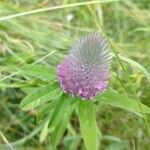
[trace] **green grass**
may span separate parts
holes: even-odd
[[[20,103],[24,97],[38,87],[48,84],[53,84],[48,80],[43,80],[43,78],[49,79],[48,72],[44,72],[44,77],[41,73],[39,78],[35,78],[38,76],[38,69],[36,74],[29,76],[33,73],[25,69],[26,66],[42,65],[46,68],[55,68],[62,60],[65,56],[68,50],[77,38],[90,32],[96,31],[103,32],[109,41],[112,52],[111,73],[109,88],[114,89],[120,94],[126,95],[132,99],[138,100],[150,107],[150,61],[149,57],[150,53],[150,10],[150,6],[146,0],[119,0],[87,1],[71,0],[58,0],[54,1],[42,0],[34,0],[30,1],[24,0],[0,1],[0,150],[11,149],[23,150],[28,149],[48,150],[52,147],[51,142],[52,137],[58,145],[57,148],[61,150],[74,150],[79,149],[84,150],[85,146],[81,138],[81,131],[79,127],[78,113],[74,112],[60,142],[55,129],[52,133],[48,129],[47,117],[42,123],[41,119],[44,114],[46,109],[51,111],[55,108],[55,113],[59,107],[60,106],[53,103],[47,107],[45,103],[41,108],[34,108],[27,111],[20,110]],[[143,118],[136,114],[129,111],[118,108],[108,105],[100,104],[100,100],[95,102],[97,126],[101,131],[101,150],[149,150],[150,138],[148,134],[150,121],[150,116],[145,114]],[[50,120],[54,123],[58,121],[57,118],[60,114],[55,114],[55,118]],[[69,119],[64,112],[64,119],[66,123]],[[71,110],[66,113],[70,114],[74,109],[74,106]],[[57,126],[60,132],[64,130]],[[84,113],[80,107],[81,114],[85,114]],[[68,104],[62,103],[62,107]],[[140,104],[138,109],[142,110]],[[64,126],[63,121],[60,125]]]

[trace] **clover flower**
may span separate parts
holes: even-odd
[[[83,99],[88,99],[92,100],[97,94],[101,93],[106,90],[108,84],[109,72],[109,60],[110,56],[109,51],[108,44],[104,37],[99,33],[91,33],[88,35],[80,38],[69,51],[69,52],[62,64],[58,65],[57,70],[57,74],[59,82],[65,93],[69,93],[73,96],[79,96]]]

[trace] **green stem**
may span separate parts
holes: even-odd
[[[40,13],[48,11],[56,10],[65,8],[78,7],[76,6],[88,5],[102,3],[106,3],[116,1],[121,1],[119,0],[99,0],[95,1],[91,1],[76,3],[61,5],[50,7],[37,9],[25,12],[19,13],[14,14],[6,16],[0,18],[0,21],[8,20],[10,19],[19,17],[33,14]]]
[[[133,84],[132,89],[133,91],[138,103],[138,105],[143,116],[147,130],[147,132],[150,139],[150,129],[148,123],[147,118],[143,111],[143,108],[142,107],[138,96],[135,95],[137,95],[136,91],[134,87],[134,86]],[[115,50],[115,48],[113,48],[114,54],[115,52],[116,59],[120,65],[123,71],[125,72],[126,70],[123,64],[120,59]],[[132,83],[130,78],[129,77],[128,75],[128,79],[130,83]]]
[[[9,142],[2,132],[0,130],[0,135],[5,142],[11,150],[15,150]]]

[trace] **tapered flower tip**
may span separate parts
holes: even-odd
[[[92,33],[88,35],[80,38],[69,51],[69,52],[62,64],[58,65],[57,69],[57,73],[58,79],[62,88],[63,88],[64,92],[69,93],[74,96],[79,96],[83,99],[93,99],[97,94],[101,93],[106,90],[108,82],[109,74],[109,62],[110,54],[107,41],[105,39],[100,33]]]

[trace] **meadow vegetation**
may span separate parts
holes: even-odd
[[[83,126],[85,120],[95,115],[98,129],[99,143],[101,150],[150,150],[150,60],[150,2],[147,0],[103,0],[99,1],[63,0],[33,0],[29,1],[25,0],[1,0],[0,3],[0,150],[12,150],[47,150],[51,149],[68,150],[84,150],[92,143],[94,135],[83,135],[86,140],[87,146],[82,139],[82,133],[89,125],[80,128],[79,120]],[[90,107],[91,112],[87,110],[82,102],[77,111],[74,105],[69,106],[72,102],[71,98],[65,102],[60,101],[57,103],[58,98],[62,92],[60,88],[56,89],[57,85],[56,70],[57,65],[61,62],[77,38],[92,32],[102,32],[109,42],[112,55],[109,88],[108,92],[103,96],[99,95]],[[36,93],[26,97],[27,95],[37,89]],[[94,119],[91,127],[95,127]],[[87,111],[88,118],[83,110]],[[43,96],[43,90],[47,95]],[[31,103],[31,99],[37,100]],[[78,110],[81,114],[78,118]],[[46,86],[51,84],[52,87]],[[42,98],[38,101],[38,97]],[[72,108],[66,109],[70,106]]]

